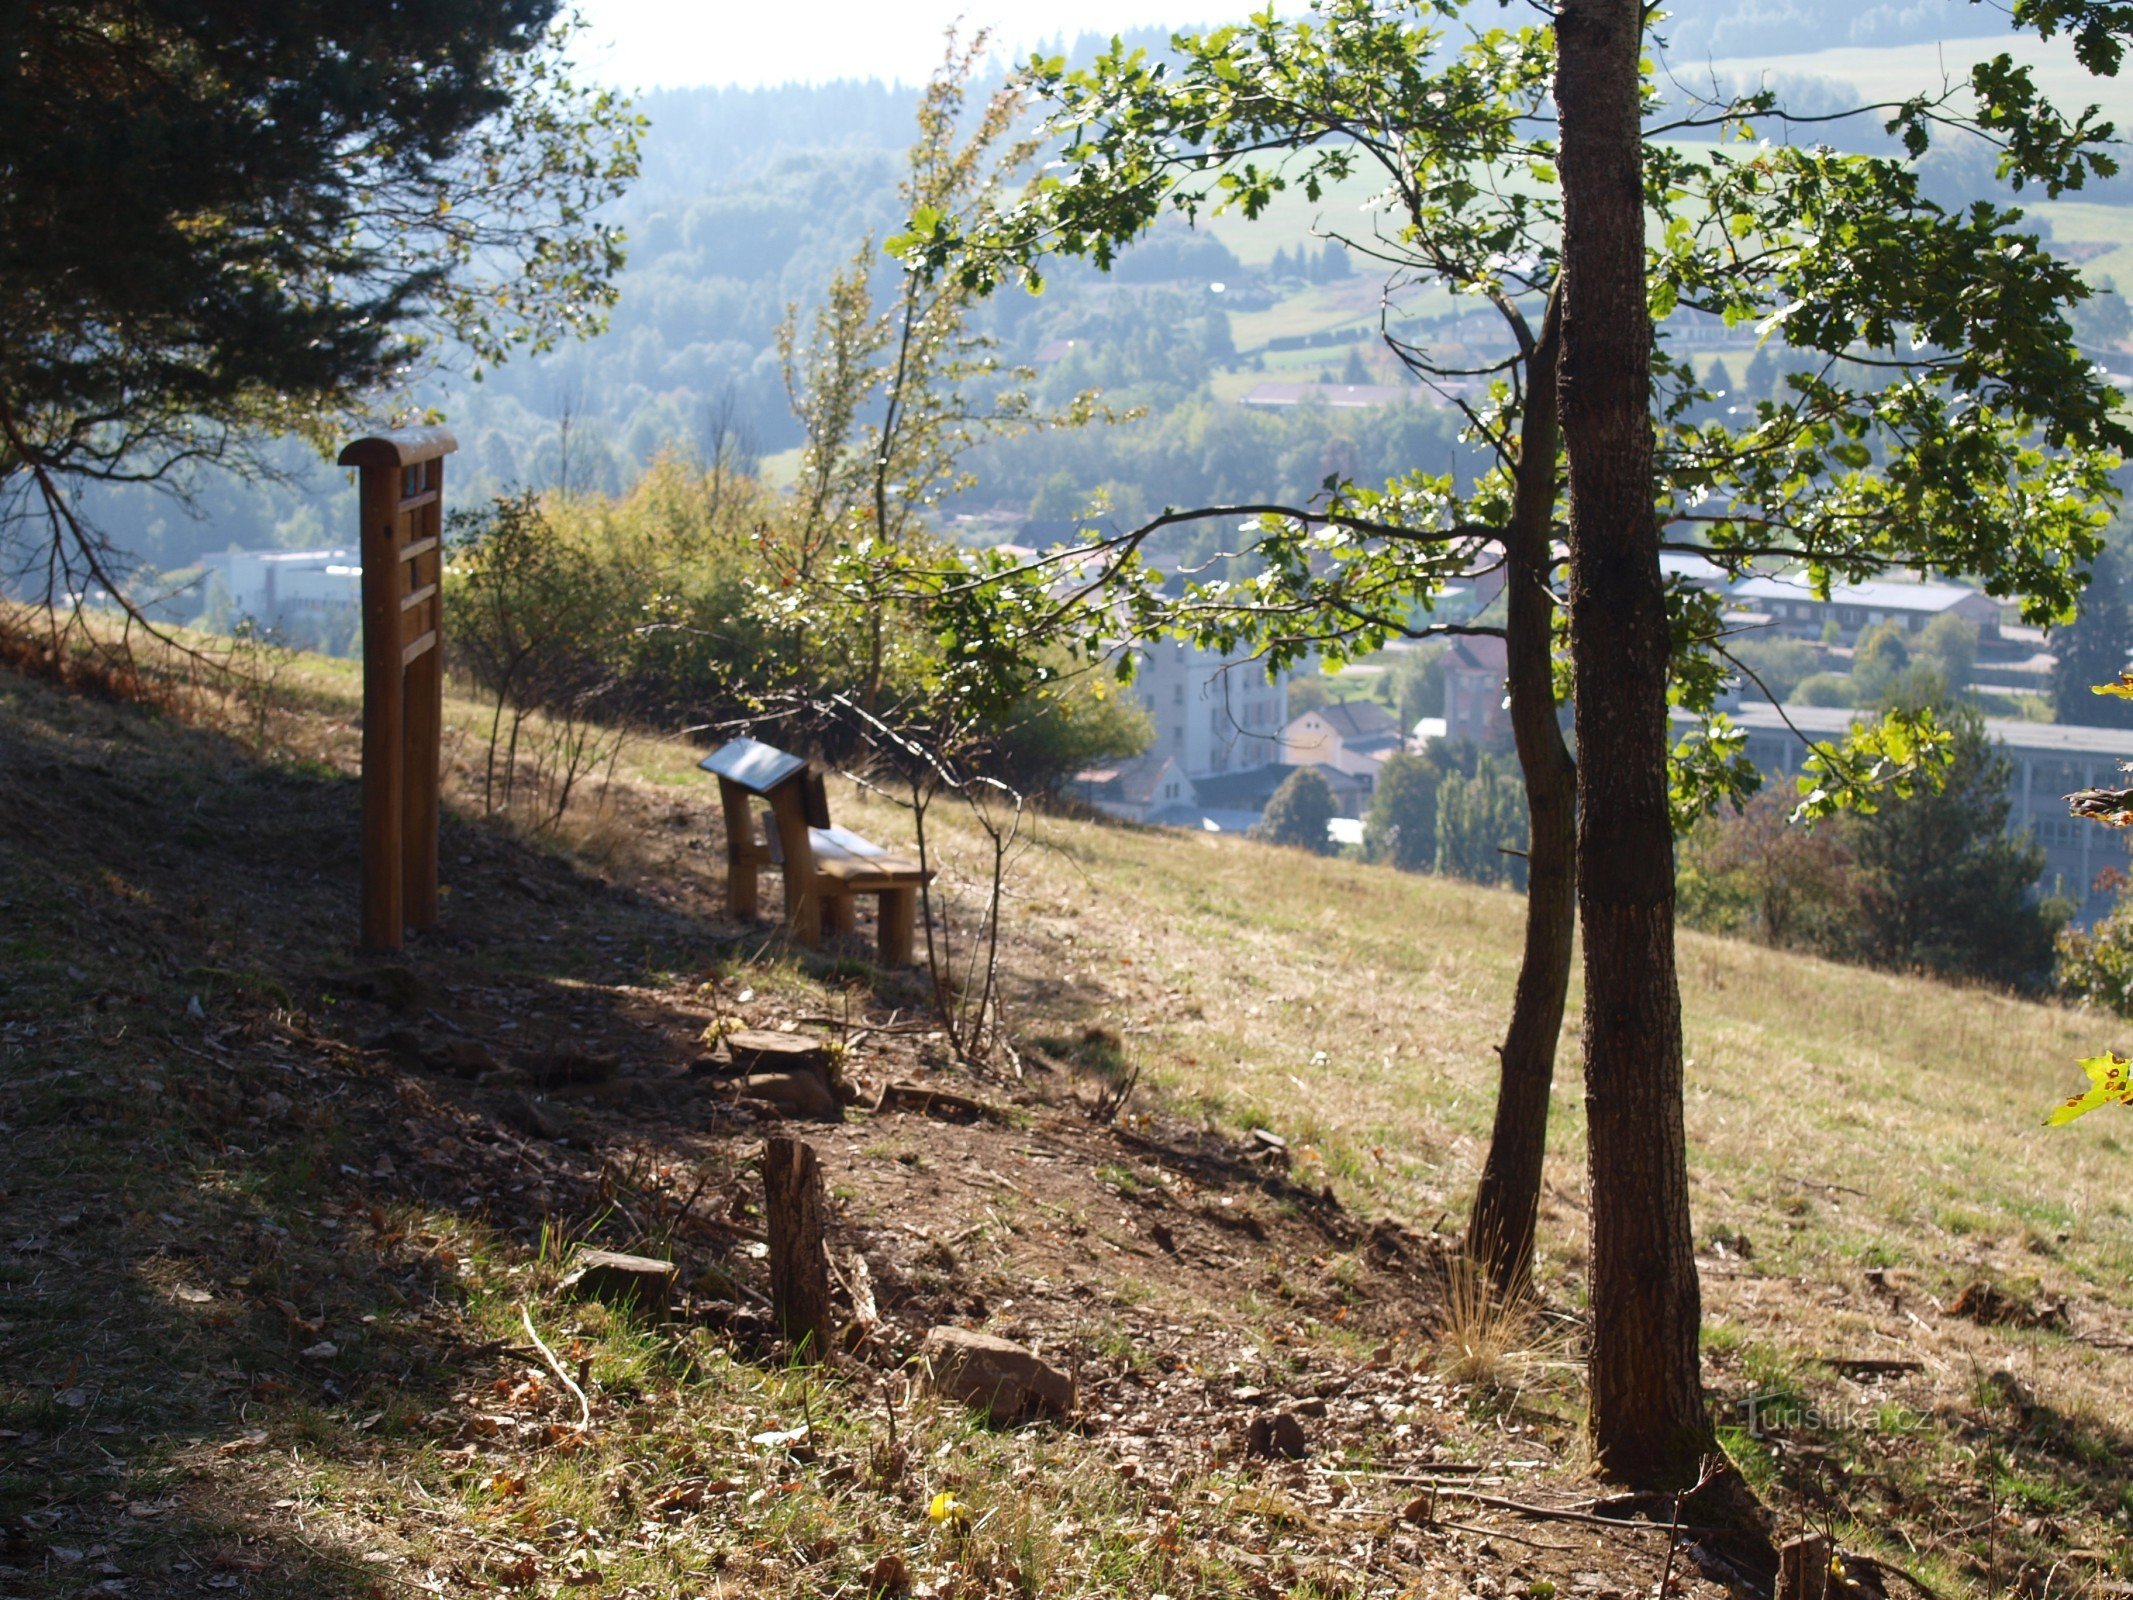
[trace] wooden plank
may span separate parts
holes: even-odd
[[[789,782],[779,785],[770,796],[777,847],[782,854],[787,923],[795,940],[811,947],[819,942],[820,930],[817,872],[800,786]]]
[[[804,769],[806,763],[800,758],[753,739],[741,738],[729,742],[698,763],[703,770],[736,783],[749,792],[767,797],[776,788]]]
[[[914,957],[916,912],[918,896],[916,887],[901,887],[886,890],[879,896],[878,933],[877,947],[879,964],[885,968],[900,968],[912,964]]]
[[[432,628],[405,647],[401,654],[401,664],[403,668],[411,665],[421,657],[435,648],[438,642],[437,630]]]
[[[404,514],[436,502],[441,498],[441,487],[430,487],[412,495],[401,498],[398,503],[398,511]]]
[[[933,875],[920,869],[915,863],[898,861],[880,862],[831,858],[817,860],[816,869],[818,877],[837,884],[843,893],[870,893],[904,887],[916,888],[930,881]]]
[[[434,536],[424,536],[413,540],[400,550],[400,560],[409,561],[426,554],[437,548],[439,540]]]
[[[408,613],[426,606],[430,627],[423,640],[428,646],[412,657],[402,650],[406,704],[402,858],[404,913],[410,926],[425,932],[439,923],[438,861],[441,802],[441,753],[443,678],[439,585],[433,582],[402,600],[403,628]],[[441,458],[428,462],[425,475],[432,488],[428,510],[422,513],[417,526],[433,531],[441,514],[443,463]]]
[[[368,951],[398,950],[404,942],[404,890],[402,860],[404,727],[403,661],[400,654],[400,605],[404,568],[396,552],[396,462],[366,464],[360,481],[364,708],[363,724],[361,946]]]
[[[831,825],[815,825],[812,830],[812,840],[818,852],[865,858],[885,857],[889,853],[882,847],[844,827]]]

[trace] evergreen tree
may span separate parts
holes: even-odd
[[[1472,775],[1448,775],[1437,792],[1436,871],[1481,884],[1507,883],[1523,892],[1526,886],[1528,827],[1523,790],[1517,779],[1492,758],[1483,755]]]
[[[1300,767],[1290,773],[1272,796],[1259,823],[1252,829],[1253,836],[1266,842],[1308,850],[1318,854],[1331,853],[1327,825],[1338,813],[1329,782],[1316,767]]]
[[[2047,857],[2031,837],[2008,834],[2010,763],[1986,735],[1981,717],[1971,708],[1956,706],[1938,712],[1954,732],[1952,761],[1944,788],[1885,802],[1876,812],[1859,818],[1852,839],[1862,898],[1861,954],[1881,965],[2012,984],[2036,983],[2050,971],[2054,935],[2067,918],[2063,906],[2042,900],[2034,889]]]
[[[612,92],[580,89],[560,67],[559,0],[406,0],[389,8],[241,0],[58,0],[0,9],[0,489],[24,474],[45,500],[58,556],[106,581],[104,545],[81,527],[58,487],[67,480],[155,481],[199,461],[249,462],[248,444],[268,432],[326,432],[451,343],[470,348],[478,366],[600,325],[622,260],[620,234],[598,213],[635,173],[636,119]]]
[[[1757,349],[1746,369],[1741,387],[1742,400],[1749,403],[1773,397],[1779,375],[1778,368],[1767,347]]]
[[[1341,381],[1348,385],[1368,385],[1371,380],[1371,375],[1362,358],[1360,347],[1350,346]]]
[[[1334,282],[1353,274],[1353,266],[1346,247],[1338,239],[1328,239],[1321,254],[1321,281]]]
[[[2126,561],[2116,548],[2105,548],[2094,561],[2090,585],[2082,597],[2074,623],[2053,631],[2052,642],[2058,657],[2050,685],[2057,720],[2065,723],[2103,727],[2133,727],[2133,701],[2094,694],[2092,686],[2115,681],[2128,665],[2129,655],[2133,655],[2133,606],[2128,606]]]
[[[1429,871],[1437,864],[1439,797],[1445,781],[1473,774],[1482,757],[1473,741],[1432,741],[1421,754],[1394,754],[1383,763],[1365,821],[1365,848],[1369,858],[1408,871]]]

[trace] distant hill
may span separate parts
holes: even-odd
[[[1844,0],[1704,0],[1671,7],[1658,29],[1667,59],[1679,65],[1711,58],[1790,53],[1847,46],[1884,46],[2008,34],[2009,28],[2001,12],[1969,0],[1890,0],[1863,5]]]

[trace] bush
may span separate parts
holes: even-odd
[[[1857,704],[1853,682],[1849,675],[1830,672],[1818,672],[1801,681],[1794,692],[1795,703],[1813,707],[1850,707]]]
[[[2060,932],[2056,941],[2055,977],[2060,992],[2080,1002],[2104,1008],[2122,1017],[2133,1017],[2133,889],[2122,881],[2119,895],[2110,912],[2087,931],[2069,927]]]
[[[1404,871],[1430,871],[1437,865],[1438,810],[1441,787],[1448,777],[1474,775],[1483,756],[1474,742],[1435,740],[1420,755],[1394,754],[1383,763],[1365,821],[1365,852],[1368,859],[1389,863]]]
[[[1913,654],[1914,663],[1928,664],[1937,669],[1947,692],[1956,693],[1967,687],[1975,667],[1980,631],[1976,622],[1952,613],[1946,613],[1934,618],[1919,634]]]
[[[1683,921],[1708,931],[1748,934],[1776,947],[1836,951],[1856,943],[1859,906],[1854,859],[1847,839],[1854,819],[1840,816],[1809,827],[1790,822],[1791,796],[1773,788],[1753,796],[1738,812],[1707,817],[1684,839],[1678,853],[1678,905]]]
[[[1852,670],[1853,687],[1859,704],[1874,704],[1885,697],[1898,677],[1911,665],[1912,653],[1907,632],[1902,624],[1891,621],[1866,630],[1860,636],[1855,649]]]
[[[1300,767],[1290,773],[1273,795],[1251,835],[1266,842],[1305,849],[1318,854],[1330,853],[1331,845],[1326,826],[1338,814],[1334,797],[1325,777],[1315,767]]]

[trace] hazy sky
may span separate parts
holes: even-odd
[[[590,27],[578,54],[596,77],[631,88],[716,84],[756,85],[872,76],[919,83],[939,64],[945,27],[961,16],[967,29],[990,23],[1003,43],[1020,53],[1043,38],[1154,23],[1182,26],[1259,9],[1257,0],[1071,0],[1065,5],[1019,0],[745,0],[578,0]]]

